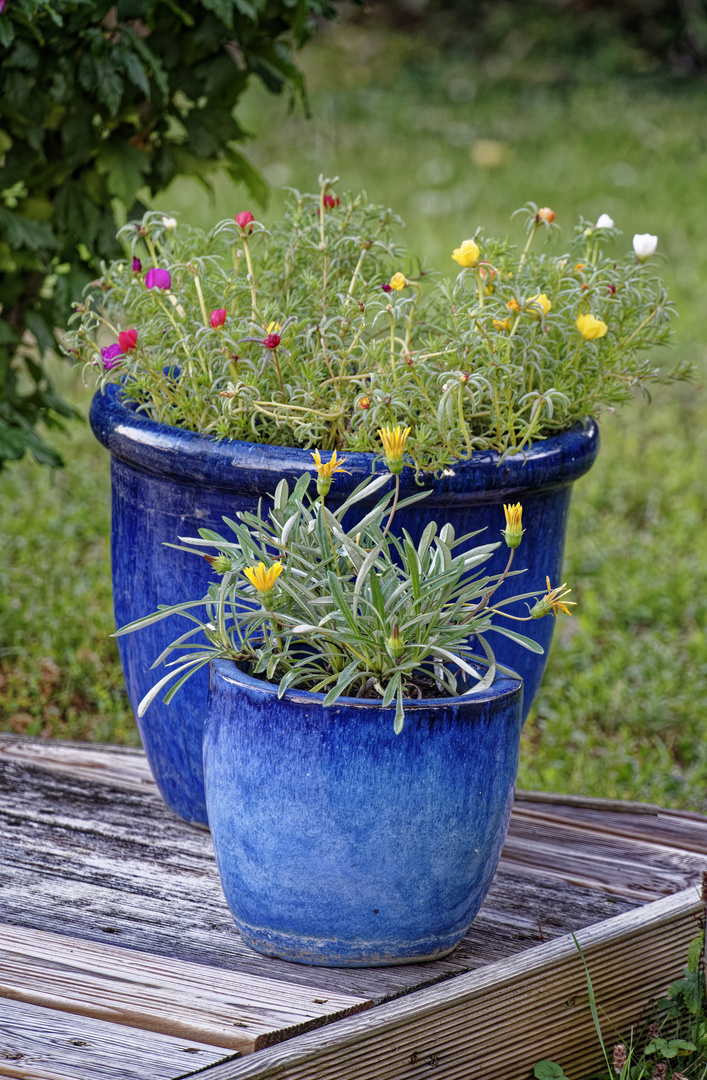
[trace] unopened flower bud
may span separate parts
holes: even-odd
[[[480,249],[473,239],[464,240],[459,248],[453,250],[452,257],[462,268],[472,268],[476,266],[478,262],[480,254]]]
[[[644,261],[656,252],[658,240],[657,236],[649,234],[635,234],[633,238],[633,249],[639,261]]]
[[[369,397],[365,396],[358,400],[357,405],[359,409],[365,410],[369,410],[371,402]]]
[[[614,228],[614,222],[610,216],[606,213],[602,213],[599,217],[596,223],[596,228]]]
[[[407,282],[405,275],[400,272],[396,272],[391,279],[389,283],[391,290],[398,291],[402,290],[406,286]]]
[[[392,659],[396,662],[400,659],[403,654],[405,646],[397,622],[393,627],[390,636],[388,637],[387,644],[388,651]]]
[[[519,503],[514,505],[508,504],[503,506],[506,522],[506,529],[501,531],[506,543],[509,548],[515,548],[520,545],[524,531],[522,527],[522,505]]]
[[[556,216],[555,212],[549,207],[543,207],[538,210],[536,216],[536,221],[543,221],[550,224],[555,220]]]

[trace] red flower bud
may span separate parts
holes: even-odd
[[[213,310],[210,315],[210,323],[212,328],[218,328],[224,325],[227,313],[225,308]]]
[[[125,331],[120,332],[118,336],[120,348],[123,353],[127,353],[135,349],[137,344],[138,334],[136,329],[132,328]]]
[[[270,349],[275,349],[281,344],[281,339],[279,335],[275,333],[271,333],[264,338],[262,342],[264,346]]]
[[[243,211],[236,215],[235,221],[244,232],[248,226],[251,226],[248,230],[248,234],[252,233],[252,223],[255,219],[252,213],[248,211]]]
[[[135,256],[132,259],[132,273],[140,273],[142,270],[142,265],[140,259]]]
[[[548,207],[544,207],[537,210],[536,218],[537,222],[544,221],[549,224],[555,221],[556,215],[554,211]]]

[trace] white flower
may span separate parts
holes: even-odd
[[[174,217],[163,216],[161,220],[164,227],[168,229],[172,229],[177,227],[177,221]]]
[[[601,214],[596,223],[596,228],[614,228],[614,222],[608,214],[604,213]]]
[[[633,249],[638,259],[642,261],[648,258],[655,253],[657,246],[658,240],[657,236],[649,234],[635,234],[633,238]]]

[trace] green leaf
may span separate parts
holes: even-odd
[[[244,183],[250,193],[262,207],[267,206],[269,195],[269,186],[262,176],[243,155],[229,146],[224,157],[224,167],[234,181]]]
[[[98,173],[105,174],[109,194],[117,196],[126,207],[131,206],[137,193],[144,183],[144,174],[150,170],[150,163],[148,157],[135,147],[116,141],[111,141],[101,147],[96,163]]]
[[[34,335],[41,353],[43,353],[54,348],[56,344],[52,331],[40,314],[32,309],[28,309],[24,313],[25,322],[33,335]]]
[[[105,104],[111,116],[116,116],[123,96],[123,81],[120,73],[113,64],[108,61],[104,61],[100,68],[97,80],[97,94],[98,100]]]
[[[34,251],[54,250],[58,245],[57,239],[48,223],[26,218],[4,207],[0,207],[0,237],[6,238],[12,248],[27,248]]]
[[[550,1060],[543,1060],[536,1063],[534,1067],[533,1073],[536,1080],[567,1080],[561,1066]]]
[[[327,576],[328,583],[331,594],[339,610],[345,619],[353,633],[358,634],[359,630],[354,614],[350,607],[340,581],[332,571],[328,571]]]
[[[368,580],[371,593],[371,598],[375,609],[380,617],[382,623],[385,625],[385,602],[379,580],[375,570],[371,570]]]
[[[402,694],[402,688],[400,688],[398,692],[394,725],[394,731],[395,735],[399,735],[402,732],[404,724],[404,714]]]
[[[688,971],[695,974],[698,970],[701,956],[704,949],[704,930],[697,937],[693,938],[688,947],[687,960]]]
[[[0,18],[0,46],[7,48],[11,45],[15,35],[15,31],[13,23],[7,18]]]
[[[543,654],[545,649],[534,640],[504,626],[494,624],[486,628],[500,634],[522,645],[531,651],[537,654]]]
[[[323,701],[324,706],[331,705],[349,685],[351,681],[358,672],[360,661],[356,657],[340,674],[335,684],[331,687]]]

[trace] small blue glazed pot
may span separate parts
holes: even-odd
[[[157,423],[122,403],[118,386],[111,386],[93,398],[90,417],[93,432],[112,454],[112,558],[115,619],[118,627],[156,610],[159,603],[168,605],[205,594],[212,572],[205,560],[163,546],[196,534],[199,526],[226,532],[222,517],[257,508],[258,500],[272,493],[283,476],[293,485],[304,471],[314,471],[310,451],[236,441],[216,443],[206,436]],[[559,585],[572,482],[589,469],[598,451],[597,425],[590,420],[564,434],[535,444],[526,453],[509,457],[499,465],[499,454],[480,451],[437,477],[424,473],[419,485],[411,468],[401,474],[402,497],[429,488],[432,492],[424,501],[396,514],[397,528],[406,528],[417,542],[428,521],[451,522],[458,536],[477,529],[487,530],[476,542],[498,539],[505,524],[502,503],[522,502],[525,534],[513,566],[527,572],[504,583],[495,598],[545,588],[545,577]],[[201,746],[208,682],[205,669],[191,678],[167,707],[157,698],[138,725],[152,772],[168,806],[186,821],[206,825]],[[184,629],[183,621],[173,617],[118,641],[132,711],[157,679],[150,664]],[[496,634],[493,642],[499,660],[523,677],[526,714],[540,683],[546,660]],[[327,501],[333,509],[365,478],[385,467],[374,454],[346,454],[347,474],[337,474]],[[549,617],[522,627],[548,651],[554,620]],[[483,568],[501,573],[508,553],[504,545]],[[510,614],[527,614],[524,604],[508,607]]]
[[[489,690],[471,696],[406,702],[402,734],[393,734],[393,709],[364,699],[344,698],[325,709],[322,694],[290,690],[278,701],[277,687],[249,676],[228,660],[211,664],[208,716],[204,736],[204,761],[208,814],[219,872],[227,902],[243,940],[260,953],[302,963],[343,967],[376,966],[435,959],[450,953],[476,916],[495,873],[508,826],[518,765],[523,690],[519,679],[499,678]]]

